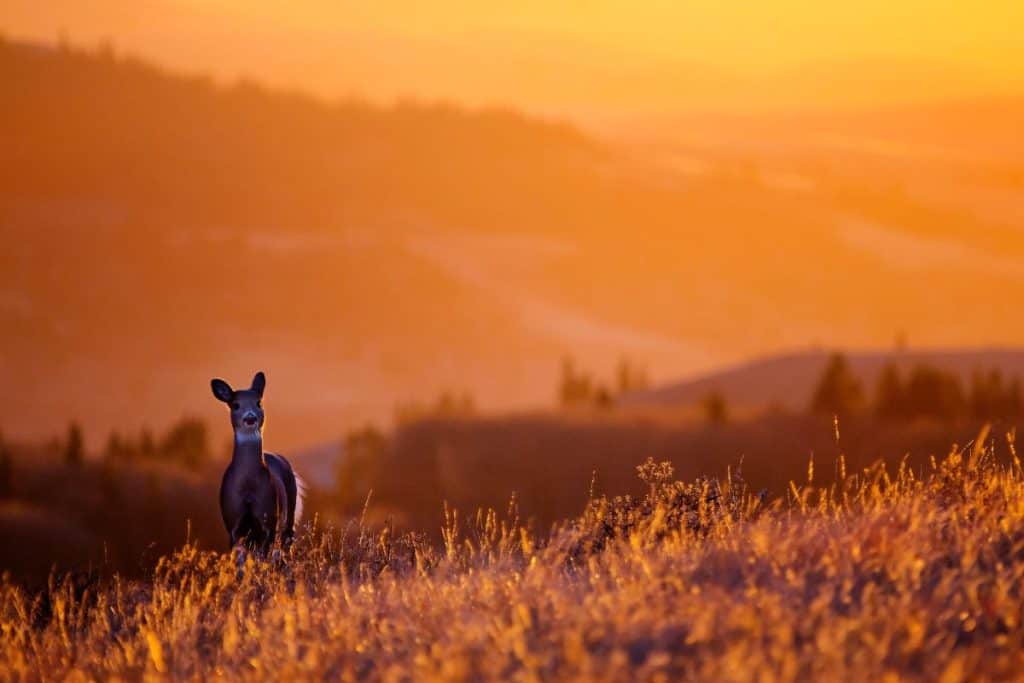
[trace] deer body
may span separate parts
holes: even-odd
[[[220,498],[222,515],[232,549],[240,544],[265,555],[278,537],[286,547],[293,538],[295,525],[301,516],[302,506],[302,483],[284,456],[264,452],[262,436],[264,417],[261,401],[265,385],[265,376],[260,372],[255,377],[250,389],[235,391],[224,380],[214,379],[211,384],[215,397],[229,405],[234,433],[234,445],[232,459],[222,479]]]

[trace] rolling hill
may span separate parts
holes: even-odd
[[[330,102],[245,82],[223,87],[201,76],[173,74],[114,52],[23,44],[0,41],[0,137],[0,322],[1,430],[15,438],[42,438],[79,419],[94,447],[113,429],[162,428],[186,412],[210,419],[226,441],[228,424],[207,391],[210,376],[244,383],[258,368],[268,372],[269,447],[288,448],[336,438],[348,425],[389,418],[397,402],[431,399],[443,390],[470,391],[484,410],[506,410],[550,403],[560,358],[572,354],[584,368],[608,368],[623,354],[649,367],[655,380],[706,371],[738,360],[814,342],[851,348],[884,346],[900,331],[917,345],[952,347],[1019,343],[1024,332],[1014,307],[1024,296],[1024,233],[1015,154],[958,165],[911,148],[895,158],[851,133],[846,147],[806,148],[796,127],[762,145],[742,142],[743,125],[720,119],[720,137],[693,129],[656,150],[598,139],[562,122],[538,120],[511,111],[408,102],[382,108],[355,101]]]
[[[813,392],[832,353],[824,350],[812,350],[764,357],[694,378],[666,383],[652,389],[623,397],[622,403],[627,406],[679,407],[696,405],[713,392],[720,393],[729,404],[755,410],[776,407],[792,411],[804,411],[810,403]],[[1005,377],[1024,376],[1024,349],[954,349],[875,351],[856,351],[844,354],[854,375],[859,379],[869,394],[873,391],[883,367],[891,362],[904,373],[919,365],[926,365],[955,374],[968,386],[973,372],[999,369]]]

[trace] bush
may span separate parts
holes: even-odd
[[[723,481],[702,477],[690,483],[673,480],[674,469],[669,461],[657,463],[649,458],[636,468],[639,479],[650,488],[642,497],[622,496],[593,498],[573,527],[577,540],[570,554],[571,560],[577,563],[584,561],[587,556],[602,550],[613,540],[641,537],[649,541],[657,541],[681,531],[703,536],[720,526],[752,518],[766,497],[766,491],[752,498],[738,469]]]

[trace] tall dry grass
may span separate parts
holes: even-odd
[[[1021,677],[1024,559],[1024,474],[1009,437],[1009,465],[998,462],[995,443],[983,434],[975,446],[955,450],[919,475],[907,466],[843,472],[829,488],[794,483],[787,496],[767,504],[733,475],[721,481],[675,482],[670,468],[650,462],[640,470],[649,491],[636,498],[593,499],[582,515],[541,536],[521,528],[511,507],[509,514],[481,513],[466,521],[449,512],[442,544],[351,528],[298,543],[282,567],[248,558],[240,576],[231,557],[187,547],[161,561],[151,580],[84,587],[65,581],[34,597],[9,581],[0,585],[0,678],[11,680],[145,678],[283,680],[553,680],[1003,680]]]

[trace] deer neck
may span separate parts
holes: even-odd
[[[259,431],[254,434],[242,434],[236,432],[234,438],[234,445],[232,458],[234,463],[242,467],[255,469],[265,465],[262,443],[262,435]]]

